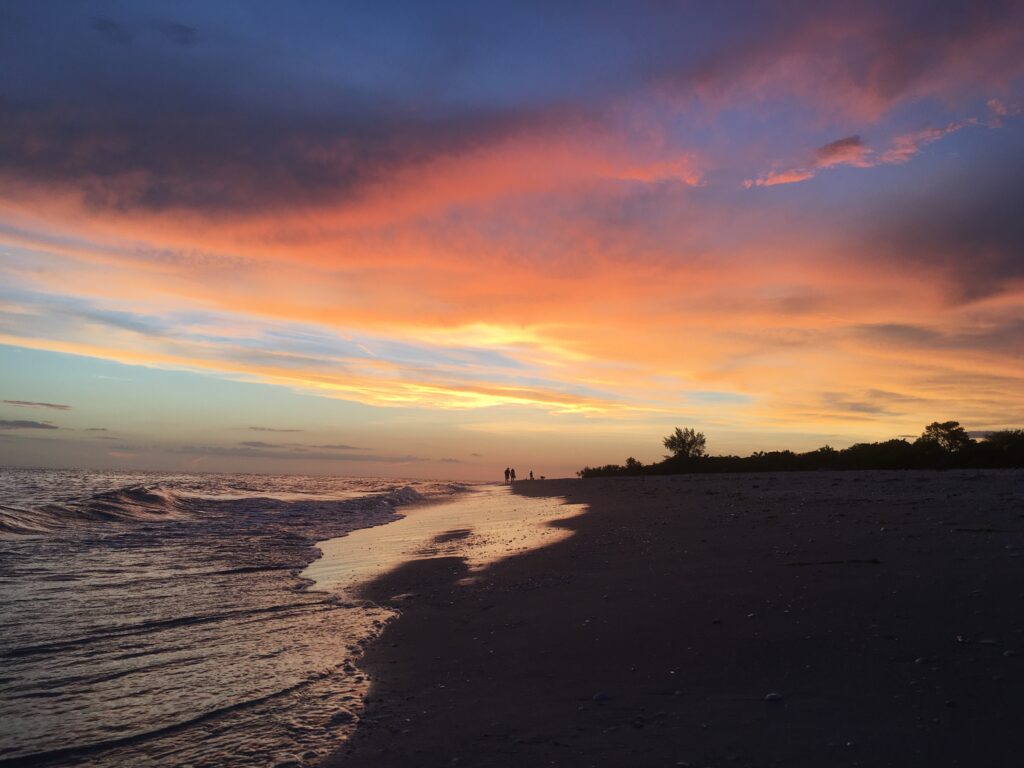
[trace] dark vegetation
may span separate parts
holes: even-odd
[[[856,444],[845,449],[836,449],[827,445],[811,452],[797,453],[789,450],[758,452],[746,457],[706,455],[706,436],[689,428],[676,430],[662,441],[670,453],[662,461],[646,465],[631,457],[622,465],[611,464],[599,467],[586,467],[577,473],[581,477],[660,475],[691,473],[798,471],[805,470],[872,470],[986,468],[1024,468],[1024,429],[1011,429],[992,432],[980,440],[972,439],[957,421],[929,424],[920,437],[912,442],[902,439],[892,439],[884,442]]]

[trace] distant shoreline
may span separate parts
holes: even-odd
[[[882,442],[856,444],[844,449],[836,449],[827,445],[813,451],[798,453],[789,450],[759,451],[745,457],[705,455],[705,435],[691,429],[677,430],[662,441],[672,453],[662,461],[646,465],[629,456],[623,465],[609,464],[597,467],[585,467],[576,474],[582,478],[655,475],[782,472],[821,470],[829,471],[991,469],[1024,468],[1024,429],[1007,429],[990,432],[980,441],[976,440],[956,421],[928,424],[920,437],[913,441],[897,438]]]

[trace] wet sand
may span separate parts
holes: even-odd
[[[458,555],[408,562],[363,587],[362,596],[402,610],[361,662],[374,680],[365,712],[352,740],[327,761],[328,766],[931,766],[1017,766],[1024,751],[1024,490],[1024,472],[810,473],[520,482],[515,491],[527,497],[559,497],[589,506],[587,513],[555,523],[574,535],[543,548],[524,552],[473,572]]]
[[[409,561],[453,557],[461,558],[468,570],[466,580],[472,579],[475,572],[498,560],[554,543],[571,535],[568,529],[546,525],[550,521],[583,513],[583,505],[566,505],[559,497],[528,499],[512,494],[509,485],[483,485],[452,501],[402,508],[402,519],[384,525],[357,530],[340,537],[316,543],[322,555],[304,570],[300,576],[313,580],[317,589],[340,593],[349,597],[360,597],[352,588]]]

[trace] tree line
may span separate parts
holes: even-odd
[[[836,449],[827,445],[812,451],[799,453],[788,450],[755,452],[747,457],[707,455],[705,435],[690,428],[678,428],[663,439],[663,445],[671,452],[661,461],[646,465],[630,456],[623,465],[613,464],[597,467],[585,467],[576,474],[583,478],[613,476],[662,475],[693,473],[802,471],[807,470],[872,470],[987,468],[1024,468],[1024,429],[1010,429],[991,432],[979,440],[973,439],[957,421],[947,421],[926,426],[921,436],[912,441],[898,438],[876,443],[859,443],[844,449]]]

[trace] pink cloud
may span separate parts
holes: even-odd
[[[872,150],[864,144],[859,136],[854,135],[842,138],[818,148],[815,152],[814,167],[818,169],[831,167],[839,165],[848,165],[856,167],[870,167]]]
[[[811,106],[819,116],[874,122],[903,103],[932,99],[949,103],[977,93],[979,88],[998,92],[1024,73],[1024,59],[1019,54],[1024,38],[1019,2],[1005,15],[972,8],[955,19],[939,10],[920,13],[894,12],[886,8],[825,2],[814,5],[814,12],[804,15],[786,12],[766,13],[757,35],[710,57],[695,71],[686,70],[665,76],[665,91],[690,99],[695,93],[704,103],[728,109],[738,103],[769,105],[780,96]]]
[[[886,165],[901,164],[908,162],[924,148],[948,135],[968,126],[981,126],[998,127],[997,123],[983,123],[974,117],[950,123],[943,127],[925,129],[898,135],[892,139],[888,148],[879,152],[864,144],[860,137],[856,135],[843,138],[817,148],[807,164],[781,171],[771,171],[755,179],[744,179],[743,186],[747,188],[802,182],[814,178],[822,170],[843,166],[865,169]],[[991,109],[995,115],[1001,114],[995,107]]]
[[[907,162],[922,150],[922,148],[968,125],[974,125],[979,124],[974,119],[951,123],[943,128],[930,128],[897,136],[892,142],[889,149],[876,158],[872,165],[893,164],[899,164]]]
[[[796,183],[810,179],[815,176],[815,171],[808,169],[793,169],[779,172],[772,171],[765,175],[756,179],[747,179],[742,183],[748,189],[754,186],[772,186],[784,184]]]

